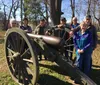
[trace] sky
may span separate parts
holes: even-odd
[[[62,3],[62,12],[64,12],[64,14],[62,16],[66,18],[69,23],[71,20],[71,14],[70,10],[71,12],[70,4],[70,0],[63,0]],[[20,9],[18,9],[18,11],[16,13],[16,18],[17,16],[16,20],[20,21]],[[4,2],[6,5],[11,4],[11,1],[13,0],[3,0]],[[7,12],[9,12],[8,7],[6,7]],[[84,18],[82,17],[78,20],[80,21]],[[3,10],[3,7],[0,8]],[[0,0],[0,4],[1,2],[2,0]],[[78,0],[76,0],[76,1],[77,1]]]
[[[70,22],[71,21],[71,18],[72,16],[71,16],[71,7],[70,7],[70,0],[64,0],[62,1],[62,12],[64,12],[64,14],[62,16],[64,16],[67,19],[68,22]],[[75,15],[78,18],[78,22],[81,22],[84,19],[85,16],[84,15],[83,13],[81,13],[81,16],[79,16],[75,13]],[[79,6],[77,5],[78,0],[75,0],[75,3],[76,4],[75,7]],[[81,8],[80,8],[81,9]],[[80,11],[81,11],[81,10]]]

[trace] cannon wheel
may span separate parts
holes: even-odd
[[[20,29],[16,28],[11,28],[13,29],[8,30],[5,37],[5,50],[6,58],[9,70],[13,79],[19,84],[24,85],[35,85],[37,81],[39,72],[39,67],[38,62],[37,55],[35,51],[36,48],[35,47],[30,39],[24,31]]]

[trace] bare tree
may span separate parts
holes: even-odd
[[[93,7],[92,9],[91,9],[94,17],[97,21],[100,27],[100,1],[98,0],[92,0],[93,5],[92,3]]]
[[[7,24],[6,19],[7,17],[5,7],[6,9],[6,6],[2,0],[3,7],[3,11],[4,15],[3,23],[4,27],[3,25],[4,29],[6,29],[6,22]]]
[[[11,4],[10,8],[9,8],[9,6],[6,5],[5,2],[2,0],[2,4],[4,6],[4,15],[5,15],[4,28],[6,30],[8,29],[9,21],[10,21],[11,14],[14,6],[18,0],[12,0],[12,4]],[[6,12],[6,6],[8,8],[11,10],[9,11],[8,16],[7,16],[7,12]],[[7,17],[9,17],[7,18]]]
[[[12,14],[15,20],[16,18],[16,12],[20,6],[19,5],[20,1],[19,3],[19,0],[18,0],[13,7]]]

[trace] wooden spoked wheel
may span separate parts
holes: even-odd
[[[35,85],[37,81],[39,72],[39,67],[37,58],[35,45],[33,43],[24,31],[20,29],[16,28],[11,28],[13,29],[8,30],[5,36],[5,50],[6,58],[9,70],[13,79],[19,84],[22,85]]]

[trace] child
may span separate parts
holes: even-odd
[[[91,39],[91,34],[87,29],[88,25],[84,22],[83,21],[80,25],[81,29],[82,30],[80,30],[74,34],[74,43],[76,51],[77,60],[75,60],[79,63],[78,64],[79,69],[87,75],[89,74],[90,70],[91,61],[92,47],[92,39],[91,41],[92,37]]]

